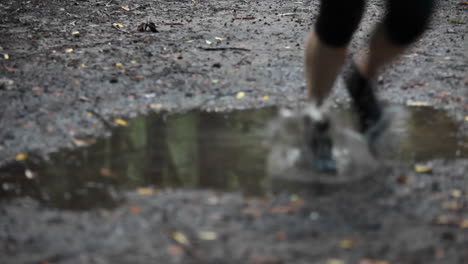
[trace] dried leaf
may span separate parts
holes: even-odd
[[[150,104],[150,108],[155,110],[159,110],[163,108],[163,105],[158,103],[156,104]]]
[[[115,118],[114,121],[115,123],[121,126],[128,126],[128,122],[126,120],[119,118]]]
[[[226,40],[226,38],[220,37],[215,37],[216,40],[220,40],[221,41]]]
[[[29,156],[25,153],[18,153],[15,158],[17,162],[18,161],[23,161],[27,159],[28,157]]]
[[[114,64],[116,65],[114,66],[118,67],[122,67],[124,65],[120,62],[118,62]]]
[[[183,254],[183,250],[180,246],[172,245],[168,248],[168,253],[171,255],[180,255],[182,252]]]
[[[464,229],[468,229],[468,219],[464,219],[460,222],[459,226]]]
[[[279,240],[283,240],[287,239],[287,234],[284,232],[277,232],[277,234],[276,232],[274,236],[275,238],[275,239]]]
[[[8,54],[4,54],[4,59],[7,60],[10,58]]]
[[[415,172],[420,173],[430,173],[432,172],[432,168],[428,166],[420,164],[415,164],[414,167]]]
[[[339,259],[332,258],[334,259],[328,259],[326,263],[327,264],[345,264],[347,263],[343,260]]]
[[[78,35],[81,33],[78,31],[72,31],[71,34],[74,35]]]
[[[179,243],[184,245],[188,245],[190,243],[187,237],[183,233],[179,232],[176,232],[172,233],[172,238]]]
[[[139,188],[138,187],[137,192],[141,195],[153,195],[155,191],[154,190],[153,188],[143,187]]]
[[[460,210],[463,206],[460,202],[456,201],[449,201],[444,203],[443,203],[442,207],[445,209],[455,211]]]
[[[74,144],[78,147],[89,146],[87,145],[94,144],[96,141],[96,139],[92,138],[73,138],[72,140]]]
[[[413,53],[409,54],[405,54],[400,57],[409,58],[416,57],[419,55],[416,53]]]
[[[407,105],[410,106],[429,106],[432,105],[428,102],[424,101],[413,101],[409,100],[408,102],[407,100]]]
[[[262,100],[266,101],[269,100],[270,97],[267,95],[266,95],[262,97]]]
[[[462,196],[462,191],[458,189],[454,189],[450,191],[450,195],[453,197],[458,198]]]
[[[73,48],[67,48],[66,50],[65,48],[65,53],[72,53],[74,51]]]
[[[216,240],[218,238],[218,234],[216,232],[208,231],[203,231],[198,233],[199,238],[203,240]]]
[[[101,176],[108,177],[113,177],[114,175],[112,171],[110,169],[106,168],[102,167],[104,168],[100,168],[99,172]]]
[[[459,5],[468,5],[468,2],[462,1],[463,2],[459,2]]]
[[[355,240],[353,239],[343,239],[339,242],[339,246],[344,249],[348,249],[353,248],[355,244]]]
[[[464,120],[467,121],[468,121],[468,116],[465,116]]]
[[[122,9],[126,11],[130,11],[130,9],[128,5],[124,5],[120,7],[122,8]]]
[[[32,179],[36,176],[35,173],[28,169],[27,170],[26,168],[25,173],[26,178],[31,179]]]
[[[119,23],[113,23],[112,25],[117,28],[122,28],[125,26],[123,24]]]
[[[243,210],[244,215],[245,214],[250,215],[254,217],[260,217],[262,214],[260,210],[250,207],[249,207]]]
[[[81,66],[82,68],[86,68],[88,66],[86,64],[82,63]]]
[[[245,92],[239,92],[236,94],[236,98],[238,99],[242,99],[245,95]]]
[[[140,214],[141,212],[141,208],[138,206],[134,205],[130,207],[130,212],[133,214]]]

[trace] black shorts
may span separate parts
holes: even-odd
[[[382,24],[384,30],[389,40],[393,43],[399,45],[407,45],[415,41],[424,31],[428,24],[435,5],[435,0],[387,0],[387,13]],[[365,0],[321,0],[320,11],[316,26],[316,31],[320,40],[329,45],[337,47],[344,47],[349,43],[354,32],[357,28],[362,17],[365,7]]]

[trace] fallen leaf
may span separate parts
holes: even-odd
[[[101,176],[108,177],[113,177],[114,175],[112,171],[110,169],[106,168],[102,167],[104,168],[100,168],[99,172]]]
[[[262,101],[263,99],[264,101],[269,100],[270,97],[267,95],[266,95],[262,97]]]
[[[125,26],[123,24],[119,23],[113,23],[112,25],[117,28],[122,28]]]
[[[255,255],[249,263],[258,264],[283,264],[284,262],[280,257],[269,255],[259,256],[257,255],[256,257]]]
[[[71,34],[73,35],[77,35],[81,33],[78,31],[72,31]]]
[[[150,104],[150,108],[155,110],[159,110],[163,108],[163,105],[158,103],[156,104]]]
[[[397,182],[401,184],[403,184],[407,183],[409,178],[406,176],[400,176],[397,178]]]
[[[120,7],[122,8],[122,9],[126,11],[130,11],[130,9],[128,5],[124,5]]]
[[[455,211],[460,210],[463,206],[460,202],[456,201],[449,201],[444,203],[443,203],[442,207],[445,209]]]
[[[183,254],[183,250],[180,246],[172,245],[168,248],[168,253],[171,255],[180,255],[182,252]]]
[[[212,240],[216,240],[218,238],[218,234],[216,232],[208,231],[202,231],[198,233],[199,238],[203,240],[207,240],[211,241]]]
[[[355,244],[355,240],[351,239],[342,239],[341,241],[340,239],[339,246],[344,249],[348,249],[353,248]]]
[[[115,118],[114,121],[115,123],[121,126],[128,126],[128,122],[126,120],[119,118]]]
[[[244,214],[250,215],[254,217],[260,217],[262,214],[260,210],[250,207],[246,208],[243,211]]]
[[[281,206],[276,206],[270,209],[270,213],[275,214],[283,214],[294,213],[297,209],[298,208],[288,205],[279,205]]]
[[[468,2],[459,2],[459,5],[468,5]]]
[[[278,240],[283,240],[287,239],[287,234],[284,232],[278,232],[274,234],[274,238]]]
[[[31,179],[33,179],[35,177],[35,173],[28,169],[27,170],[26,168],[25,173],[26,178]]]
[[[236,94],[236,98],[238,99],[242,99],[245,95],[245,92],[239,92]]]
[[[219,83],[219,80],[217,79],[212,79],[211,82],[215,84]]]
[[[407,105],[410,106],[430,106],[430,103],[425,101],[413,101],[409,100],[408,102],[407,100]]]
[[[88,146],[89,145],[94,144],[96,141],[96,139],[92,138],[73,138],[72,140],[74,144],[78,147]]]
[[[189,240],[188,239],[183,233],[179,232],[175,232],[173,233],[172,234],[172,238],[179,243],[184,245],[188,245],[189,244]]]
[[[460,222],[459,226],[464,229],[468,229],[468,219],[464,219]]]
[[[133,64],[137,64],[137,61],[135,60],[131,60],[130,63]]]
[[[153,188],[145,187],[140,187],[142,188],[138,188],[137,191],[140,195],[152,195],[154,194],[154,190]]]
[[[7,60],[10,58],[8,54],[4,54],[4,59]]]
[[[141,208],[138,206],[134,205],[130,207],[130,212],[133,214],[140,214],[141,212]]]
[[[116,65],[114,66],[118,67],[122,67],[124,65],[120,62],[118,62],[114,64]]]
[[[221,41],[226,40],[226,38],[220,37],[215,37],[216,40],[220,40]]]
[[[405,54],[400,57],[409,58],[416,57],[419,55],[416,53],[413,53],[409,54]]]
[[[137,79],[144,79],[144,76],[142,75],[135,75],[134,77]]]
[[[458,189],[454,189],[450,191],[450,195],[453,197],[458,198],[462,196],[462,191]]]
[[[359,261],[359,264],[390,264],[390,262],[381,260],[373,259],[365,258],[367,259],[363,259]]]
[[[25,153],[18,153],[15,158],[17,162],[18,161],[23,161],[27,159],[28,157],[29,156]]]
[[[468,116],[465,116],[464,119],[466,121],[468,121]]]
[[[459,224],[459,220],[456,217],[448,215],[440,215],[442,216],[437,216],[433,221],[433,223],[440,225],[455,225]]]
[[[212,44],[212,41],[208,40],[205,40],[205,41],[208,45]]]
[[[420,164],[415,164],[414,167],[415,172],[420,173],[430,173],[432,172],[432,168],[428,166]]]
[[[88,66],[86,64],[82,63],[81,66],[82,68],[86,68]]]
[[[339,259],[332,258],[334,259],[328,259],[326,263],[327,264],[343,264],[347,263],[343,260]]]
[[[65,53],[72,53],[74,51],[73,48],[67,48],[66,50],[65,48]]]

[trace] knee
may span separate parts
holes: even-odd
[[[429,23],[435,5],[434,0],[416,0],[410,1],[394,0],[390,0],[388,4],[388,13],[384,21],[384,25],[388,39],[392,42],[399,45],[408,45],[414,42],[418,38],[420,37],[427,27]]]
[[[362,17],[365,4],[364,0],[347,0],[343,1],[339,0],[321,0],[319,16],[316,23],[315,29],[319,39],[326,44],[335,47],[345,47],[350,41],[354,32],[357,28]]]

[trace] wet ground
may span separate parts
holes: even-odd
[[[145,1],[5,1],[0,2],[0,195],[0,258],[2,263],[267,263],[468,263],[468,220],[467,95],[467,6],[459,1],[440,1],[434,20],[424,37],[382,73],[377,87],[381,98],[392,104],[409,105],[410,116],[393,165],[368,178],[334,188],[298,183],[271,182],[265,172],[266,150],[262,144],[263,128],[276,112],[273,106],[302,104],[306,97],[302,74],[303,37],[317,16],[318,1]],[[383,15],[382,2],[369,0],[368,11],[352,45],[351,53],[367,38],[373,22]],[[347,98],[339,79],[331,103],[346,104]],[[139,32],[138,25],[155,22],[157,32]]]

